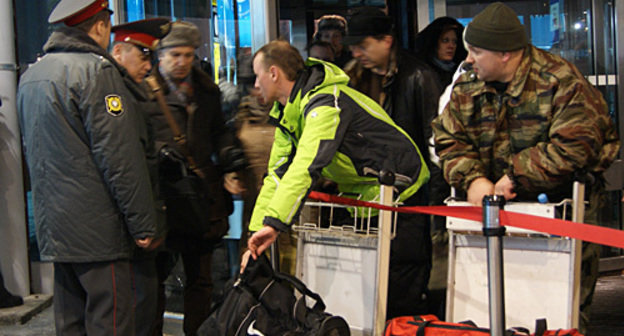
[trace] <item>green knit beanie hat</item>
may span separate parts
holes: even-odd
[[[520,22],[516,14],[512,9],[500,2],[496,2],[488,6],[480,13],[467,25],[464,36],[465,42],[476,47],[496,51],[510,51],[524,48],[528,43],[526,32],[524,27]]]

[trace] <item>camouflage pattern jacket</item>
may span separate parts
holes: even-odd
[[[547,193],[551,201],[569,196],[573,175],[580,171],[590,172],[599,177],[617,155],[620,144],[605,102],[600,92],[588,83],[575,66],[563,59],[529,45],[525,50],[523,58],[515,75],[504,92],[498,93],[493,87],[478,79],[472,70],[463,74],[456,83],[449,103],[441,115],[431,123],[435,133],[436,150],[441,160],[445,179],[454,187],[466,190],[475,178],[484,177],[495,183],[505,174],[509,175],[515,183],[518,200],[535,200],[539,193]]]

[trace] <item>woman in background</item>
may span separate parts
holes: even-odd
[[[416,40],[415,52],[417,57],[428,64],[437,73],[442,89],[450,84],[454,73],[461,62],[466,58],[467,54],[462,42],[462,35],[464,27],[456,19],[449,17],[441,17],[436,19],[431,23],[417,35]]]

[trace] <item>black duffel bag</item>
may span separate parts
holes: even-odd
[[[305,284],[298,279],[286,274],[273,271],[266,256],[262,255],[256,260],[250,259],[244,273],[226,285],[225,299],[201,326],[198,331],[199,336],[245,336],[249,335],[268,336],[350,336],[350,332],[347,322],[341,317],[332,315],[325,312],[325,305],[320,296],[307,288]],[[316,301],[312,307],[308,307],[306,303],[306,297]],[[294,290],[298,291],[301,295],[298,300],[295,296]]]

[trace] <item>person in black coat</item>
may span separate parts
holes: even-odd
[[[440,86],[443,89],[451,84],[453,76],[458,67],[467,56],[467,52],[464,47],[462,41],[462,35],[464,27],[455,19],[450,17],[440,17],[431,22],[428,26],[419,33],[416,39],[416,57],[430,66],[437,75],[437,79]],[[442,205],[444,201],[450,194],[450,187],[442,177],[440,168],[436,165],[432,165],[431,170],[430,196],[429,205]],[[436,217],[434,224],[434,231],[439,230],[444,230],[445,225],[445,221],[443,217]],[[429,146],[433,145],[430,141]]]
[[[347,22],[344,17],[337,15],[324,15],[318,19],[317,31],[315,32],[313,37],[315,41],[322,41],[330,43],[333,46],[334,58],[331,62],[337,65],[343,69],[352,58],[350,51],[344,45],[343,40],[346,34],[346,30]]]
[[[451,84],[453,76],[462,61],[466,58],[467,54],[462,42],[462,35],[464,28],[456,19],[449,17],[439,17],[432,22],[417,35],[415,43],[415,52],[418,59],[428,65],[436,74],[437,80],[442,90]],[[446,231],[446,217],[432,216],[432,229],[433,255],[434,281],[430,282],[432,312],[439,316],[444,314],[444,295],[446,272],[447,267],[445,263],[448,243],[448,235]],[[443,205],[445,200],[450,194],[450,187],[443,177],[440,168],[436,163],[430,164],[429,205]],[[430,153],[433,146],[433,138],[429,138],[427,143]],[[437,288],[440,284],[443,288]],[[432,158],[432,162],[437,161]]]
[[[344,69],[351,79],[349,85],[367,95],[381,105],[394,122],[404,130],[414,141],[422,154],[427,151],[427,141],[432,133],[430,122],[437,114],[438,98],[441,91],[435,74],[424,62],[420,61],[408,52],[399,48],[394,37],[392,19],[377,7],[364,7],[355,10],[348,20],[347,36],[344,41],[349,47],[354,58]],[[387,318],[408,315],[419,315],[428,313],[428,284],[431,268],[431,242],[428,217],[421,215],[406,215],[398,214],[397,234],[391,246]],[[406,202],[406,205],[428,205],[427,188],[423,188]],[[432,165],[424,156],[428,166]]]
[[[160,42],[158,49],[159,62],[151,74],[162,88],[166,104],[186,140],[186,146],[181,146],[162,111],[152,110],[149,118],[153,126],[156,147],[160,151],[161,160],[159,167],[162,184],[176,181],[179,165],[171,158],[184,157],[185,147],[195,163],[195,167],[204,175],[202,192],[210,196],[210,204],[206,210],[210,222],[206,232],[188,232],[183,228],[191,223],[184,222],[183,214],[176,213],[174,207],[168,206],[166,210],[168,229],[166,247],[172,251],[180,253],[186,279],[184,289],[184,317],[183,328],[186,335],[195,335],[200,325],[209,316],[213,291],[211,254],[228,230],[228,217],[233,209],[231,194],[238,194],[245,190],[236,173],[245,166],[243,153],[235,139],[235,135],[226,127],[221,106],[221,92],[211,77],[195,64],[195,51],[201,44],[200,30],[190,22],[178,21],[171,24],[171,31]],[[164,281],[171,270],[168,262],[171,258],[164,252],[157,255],[157,273],[161,281],[160,298],[164,299]],[[159,299],[155,330],[160,333],[162,326],[162,314],[165,302]],[[175,198],[165,188],[161,188],[164,199]]]
[[[441,17],[436,19],[418,34],[416,38],[415,51],[417,58],[426,63],[436,72],[442,88],[444,88],[450,84],[454,73],[459,65],[467,57],[467,52],[462,43],[462,34],[464,27],[456,19],[449,17]]]

